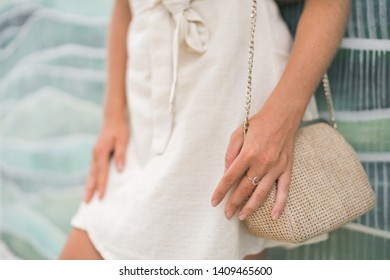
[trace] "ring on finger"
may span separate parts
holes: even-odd
[[[257,186],[259,183],[261,179],[261,178],[257,176],[253,178],[252,178],[248,176],[246,176],[250,181],[251,179],[251,182],[253,186]]]

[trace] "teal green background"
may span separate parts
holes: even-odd
[[[269,258],[274,259],[390,259],[390,111],[390,0],[352,0],[352,7],[349,21],[345,35],[339,51],[334,60],[329,70],[329,75],[334,101],[339,130],[358,153],[376,194],[377,200],[375,209],[359,219],[352,225],[331,233],[327,241],[315,245],[303,246],[293,250],[275,249],[270,251]],[[303,7],[301,4],[282,7],[282,13],[288,24],[292,33],[295,33],[298,19]],[[323,116],[327,117],[327,109],[322,90],[318,89],[316,96],[317,102]]]
[[[113,1],[107,0],[0,0],[0,212],[0,259],[54,259],[58,256],[70,227],[69,222],[81,199],[89,166],[91,150],[97,136],[102,119],[102,106],[106,75],[105,71],[107,27]],[[375,209],[352,224],[330,234],[326,242],[290,250],[278,248],[270,250],[269,259],[390,259],[390,49],[390,0],[353,0],[353,6],[345,38],[329,72],[340,130],[357,151],[377,195],[377,204]],[[303,5],[294,5],[282,8],[283,14],[293,33]],[[326,106],[320,90],[316,95],[321,113],[326,117]]]

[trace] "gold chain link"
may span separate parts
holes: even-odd
[[[257,14],[257,0],[252,0],[251,11],[251,16],[250,14],[251,19],[250,36],[249,48],[248,63],[248,72],[247,89],[245,99],[245,119],[243,127],[244,139],[246,135],[249,127],[249,118],[251,102],[252,86],[252,74],[254,55],[254,43],[255,33]]]
[[[330,122],[333,128],[337,129],[337,125],[336,121],[334,105],[333,104],[333,100],[331,92],[329,80],[327,72],[322,79],[324,91],[328,108],[328,113]]]
[[[250,18],[251,16],[250,37],[249,47],[248,64],[248,75],[246,92],[245,99],[245,120],[243,125],[243,129],[244,139],[248,131],[249,125],[249,118],[251,102],[252,90],[252,74],[254,57],[254,53],[255,41],[254,43],[255,35],[256,24],[257,14],[257,0],[252,0]],[[329,80],[327,74],[325,74],[322,79],[324,91],[328,108],[328,112],[331,125],[336,129],[337,129],[335,114]]]

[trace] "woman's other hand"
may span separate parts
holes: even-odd
[[[88,181],[84,200],[89,203],[96,190],[99,194],[99,198],[103,197],[105,192],[110,158],[113,155],[117,169],[120,171],[124,168],[126,150],[129,137],[129,133],[128,108],[126,96],[126,73],[128,56],[127,55],[127,38],[128,28],[132,17],[128,0],[116,0],[114,4],[111,20],[108,44],[108,67],[107,92],[104,107],[104,122],[99,136],[94,148]]]
[[[123,171],[126,159],[126,151],[129,138],[129,132],[130,130],[127,117],[106,118],[103,125],[99,136],[93,150],[90,170],[84,200],[88,203],[97,190],[100,199],[103,198],[106,188],[107,179],[108,177],[109,163],[112,156],[119,172]]]

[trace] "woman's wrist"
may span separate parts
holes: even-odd
[[[279,122],[279,126],[285,126],[289,130],[294,130],[294,131],[298,129],[307,107],[309,101],[311,97],[309,94],[305,95],[298,94],[294,95],[293,93],[285,91],[283,92],[275,90],[268,99],[264,105],[261,111],[267,115],[273,116],[275,118],[275,122]]]
[[[128,112],[126,102],[125,102],[117,100],[115,101],[108,101],[104,108],[104,119],[106,122],[113,121],[120,121],[127,120],[128,114]]]

